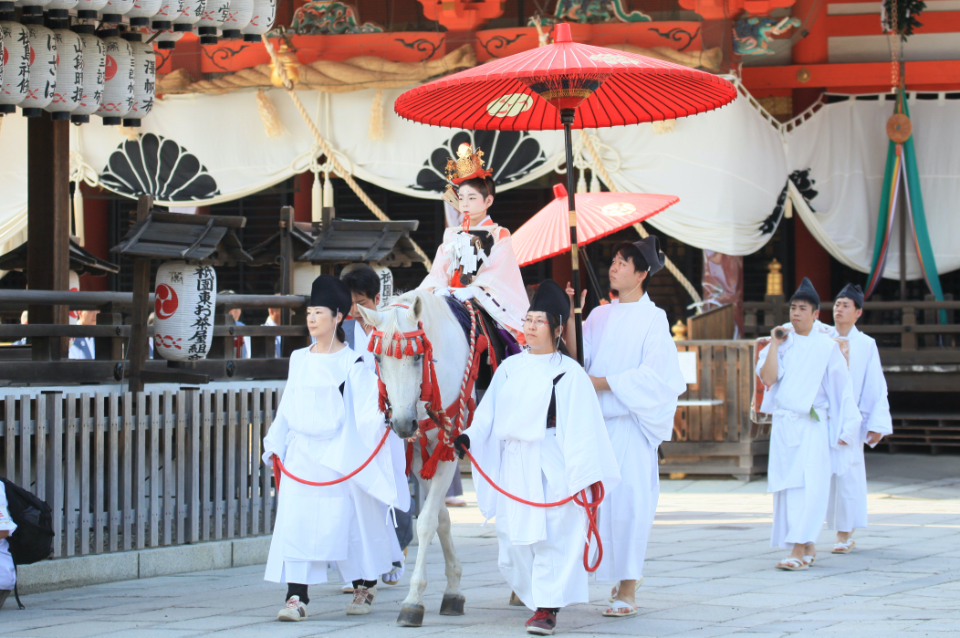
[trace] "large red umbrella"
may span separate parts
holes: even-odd
[[[577,241],[581,246],[645,220],[680,201],[678,197],[671,195],[603,192],[599,193],[579,193],[575,195],[577,218]],[[553,186],[555,199],[535,215],[512,235],[512,242],[519,266],[525,266],[570,251],[568,192],[561,183]]]
[[[565,139],[569,217],[578,358],[583,357],[580,299],[579,264],[571,128],[599,128],[680,118],[719,108],[736,98],[738,92],[731,83],[719,77],[670,63],[620,51],[572,42],[569,24],[561,23],[555,26],[554,43],[479,66],[431,82],[405,92],[395,102],[395,112],[403,118],[434,125],[479,130],[503,130],[520,131],[565,129]]]

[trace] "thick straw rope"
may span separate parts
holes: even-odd
[[[337,174],[342,177],[351,189],[377,218],[383,221],[391,221],[364,191],[360,187],[349,172],[340,163],[329,144],[320,133],[295,91],[283,64],[278,62],[276,53],[265,34],[261,34],[261,39],[271,58],[272,63],[282,81],[283,86],[318,144]],[[411,243],[416,253],[424,259],[424,264],[428,272],[432,267],[432,262],[419,245],[411,239]]]
[[[593,166],[599,174],[601,180],[611,189],[614,187],[614,182],[605,167],[599,154],[587,135],[581,132],[581,137],[584,147],[589,153],[593,162]],[[682,285],[698,306],[699,313],[699,306],[703,301],[693,284],[688,280],[674,263],[669,258],[665,257],[665,267],[677,280]],[[642,238],[646,238],[650,235],[639,222],[632,225]]]

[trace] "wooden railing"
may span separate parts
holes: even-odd
[[[0,385],[47,384],[115,383],[121,381],[129,371],[128,349],[133,328],[130,324],[133,293],[0,290],[0,314],[19,320],[20,313],[32,306],[57,306],[75,310],[99,310],[96,326],[53,324],[0,324],[0,342],[11,343],[24,338],[30,339],[30,346],[0,346]],[[309,338],[302,312],[294,314],[294,321],[301,321],[300,325],[270,326],[237,326],[227,311],[233,308],[248,309],[280,308],[294,310],[304,308],[307,300],[302,296],[241,295],[218,295],[213,344],[205,360],[175,365],[159,359],[146,360],[144,378],[149,381],[161,381],[169,378],[171,368],[179,369],[182,381],[186,383],[233,379],[283,379],[287,372],[287,358],[293,349],[306,346]],[[66,360],[67,339],[93,336],[96,350],[94,360]],[[238,337],[250,337],[251,359],[235,359],[234,339]],[[275,337],[282,338],[282,357],[276,358]],[[147,326],[147,337],[153,337],[153,326]],[[148,306],[153,307],[153,297],[151,293]]]
[[[44,499],[53,507],[54,557],[94,554],[270,534],[277,507],[271,475],[261,461],[261,441],[271,424],[282,391],[272,388],[233,390],[95,394],[51,393],[0,397],[0,474]]]

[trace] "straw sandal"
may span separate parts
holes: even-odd
[[[800,571],[809,569],[810,565],[805,563],[802,559],[791,557],[780,561],[775,568],[787,571]]]
[[[633,616],[637,615],[637,607],[620,600],[615,600],[610,608],[601,614],[605,617],[610,617],[619,618]]]
[[[845,542],[837,542],[835,546],[832,551],[833,554],[849,554],[852,550],[856,544],[855,540],[849,539]]]

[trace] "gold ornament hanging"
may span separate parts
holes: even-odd
[[[888,119],[886,126],[886,131],[890,140],[897,144],[903,144],[912,136],[912,125],[908,116],[902,113],[896,113]]]
[[[276,56],[276,61],[271,61],[271,81],[274,86],[279,87],[284,87],[284,80],[278,72],[276,64],[282,64],[287,78],[293,87],[299,82],[300,74],[300,63],[295,52],[291,51],[285,42],[282,42]]]

